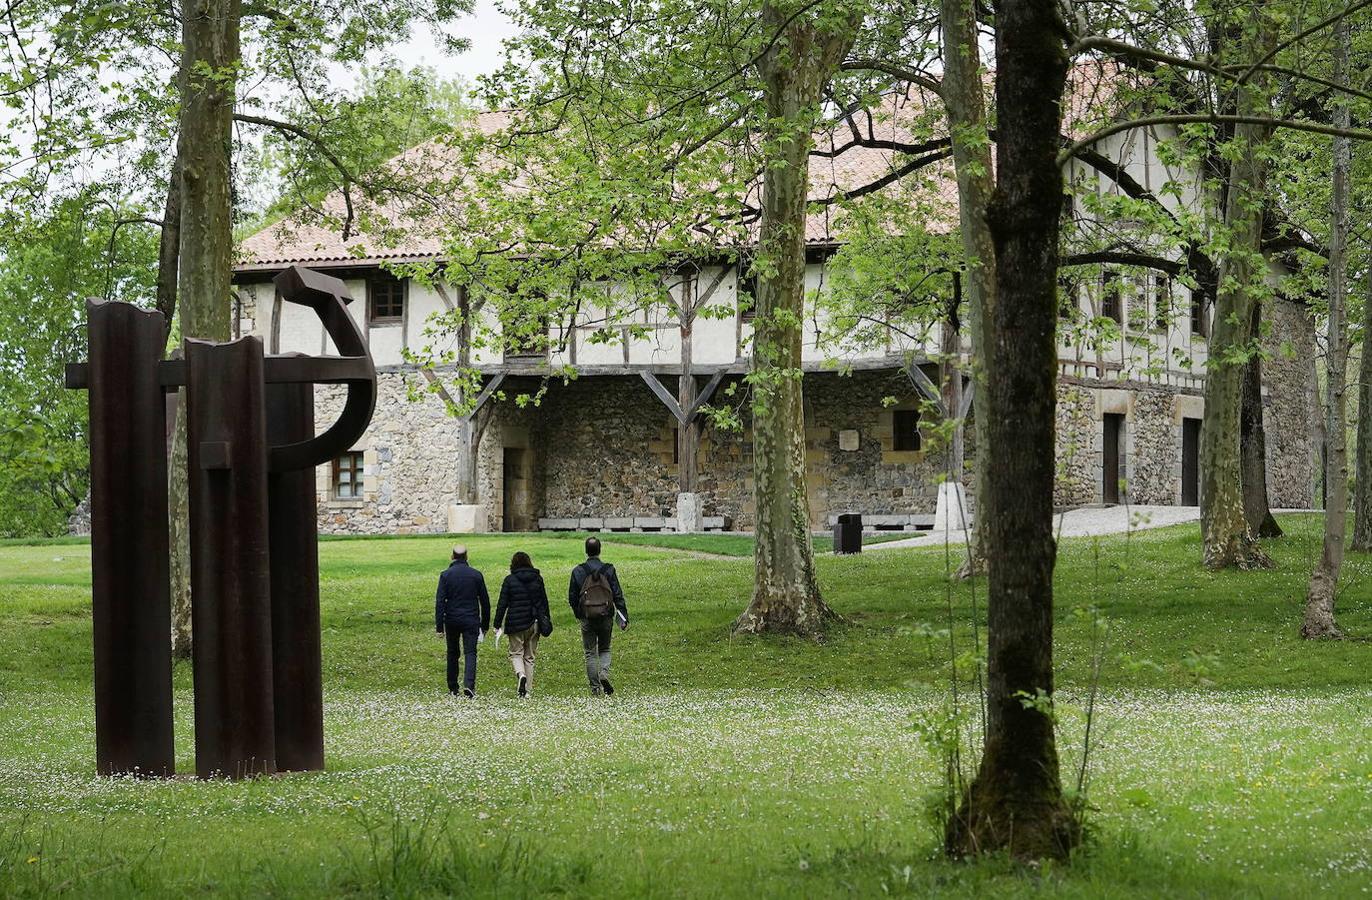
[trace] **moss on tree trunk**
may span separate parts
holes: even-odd
[[[1066,857],[1081,839],[1076,821],[1062,794],[1051,706],[1053,687],[1053,574],[1055,559],[1052,519],[1055,454],[1057,267],[1063,180],[1058,160],[1060,107],[1069,62],[1063,42],[1066,31],[1056,6],[1039,0],[1005,0],[997,8],[997,183],[987,214],[995,249],[995,300],[987,334],[991,377],[984,407],[990,439],[987,491],[979,512],[988,519],[986,554],[989,563],[987,729],[981,764],[946,832],[946,849],[952,856],[1004,850],[1017,858]]]
[[[781,34],[758,60],[767,114],[763,137],[765,168],[758,256],[758,293],[752,352],[752,426],[756,513],[755,584],[750,604],[736,622],[735,631],[743,633],[783,632],[817,635],[833,614],[822,600],[815,570],[805,478],[805,440],[801,360],[805,294],[805,223],[809,182],[808,155],[824,89],[853,38],[856,22],[832,17],[817,21],[765,2],[762,12],[763,34]]]

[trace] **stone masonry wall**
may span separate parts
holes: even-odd
[[[368,430],[354,448],[364,453],[363,497],[359,499],[334,499],[331,464],[317,469],[320,532],[325,533],[393,533],[444,532],[447,528],[447,506],[455,501],[457,481],[457,427],[439,398],[428,394],[413,403],[407,398],[406,375],[399,373],[379,373],[376,410]],[[316,388],[316,427],[320,430],[336,419],[343,405],[345,388],[329,385]]]
[[[1100,420],[1093,391],[1080,385],[1060,381],[1057,387],[1056,426],[1056,447],[1058,459],[1054,493],[1054,507],[1078,506],[1096,502],[1100,499],[1101,452],[1100,445]]]
[[[537,405],[517,406],[514,396],[538,391],[537,379],[509,378],[491,405],[478,456],[478,489],[490,531],[504,527],[503,468],[506,447],[526,450],[531,517],[674,516],[678,484],[672,416],[638,377],[590,377],[550,386]],[[871,515],[932,513],[945,458],[927,430],[921,451],[893,450],[894,411],[917,408],[918,400],[902,372],[806,375],[807,486],[812,523],[823,528],[829,515],[853,510]],[[457,427],[438,398],[421,392],[417,401],[408,400],[407,377],[419,387],[415,373],[382,372],[375,419],[356,449],[364,453],[363,498],[334,499],[330,465],[318,468],[320,529],[325,533],[398,533],[446,531],[448,505],[457,500]],[[1066,380],[1059,384],[1057,417],[1059,466],[1054,501],[1058,507],[1097,503],[1101,497],[1102,411],[1126,414],[1124,474],[1131,503],[1176,504],[1180,493],[1182,404],[1190,416],[1199,415],[1199,397],[1151,386]],[[1274,505],[1309,505],[1313,475],[1309,355],[1293,360],[1289,351],[1269,361],[1267,409],[1270,487]],[[752,449],[745,409],[743,432],[703,428],[697,489],[707,516],[726,516],[734,530],[753,527]],[[1309,331],[1286,303],[1277,313],[1286,342],[1312,354]],[[338,415],[344,389],[326,385],[316,390],[317,422],[321,430]],[[714,402],[744,404],[744,391],[726,399],[726,381]],[[974,457],[970,433],[966,444],[969,467]],[[664,384],[675,393],[674,379],[663,377]]]
[[[1304,306],[1278,299],[1265,303],[1263,347],[1267,354],[1262,366],[1265,394],[1264,413],[1269,501],[1274,508],[1308,508],[1314,505],[1314,490],[1319,452],[1315,431],[1319,411],[1315,367],[1316,352],[1314,323]]]
[[[1170,505],[1179,502],[1181,469],[1181,430],[1176,411],[1176,394],[1170,391],[1154,390],[1139,390],[1133,396],[1131,414],[1126,423],[1129,440],[1128,476],[1126,481],[1128,498],[1131,503],[1145,505]]]
[[[934,435],[925,430],[919,451],[895,451],[893,422],[896,409],[918,409],[920,401],[904,372],[889,370],[848,375],[818,374],[805,378],[807,461],[807,490],[813,524],[823,527],[829,514],[856,512],[879,515],[933,512],[939,483],[946,469],[946,447],[939,446]],[[841,432],[856,432],[856,446],[846,450],[841,444]],[[887,407],[888,398],[896,402]]]

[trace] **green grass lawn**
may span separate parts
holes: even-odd
[[[580,542],[562,536],[471,537],[473,560],[495,585],[515,549],[528,550],[549,581],[557,630],[540,645],[535,698],[519,703],[503,656],[483,650],[476,702],[450,700],[442,687],[442,644],[432,633],[432,593],[449,538],[321,542],[328,772],[238,783],[142,782],[93,778],[88,544],[0,545],[0,896],[230,893],[243,896],[831,896],[837,894],[931,896],[1364,896],[1372,887],[1372,643],[1305,644],[1296,637],[1305,580],[1318,547],[1318,518],[1284,517],[1289,536],[1268,545],[1279,566],[1273,572],[1208,574],[1199,567],[1195,525],[1106,540],[1065,540],[1058,562],[1056,630],[1064,771],[1074,773],[1080,759],[1092,632],[1081,609],[1096,605],[1111,622],[1090,766],[1091,843],[1071,865],[1028,871],[994,860],[967,865],[940,860],[926,802],[939,785],[938,765],[919,737],[917,719],[946,702],[947,625],[960,649],[972,646],[972,598],[966,585],[949,588],[942,549],[891,551],[819,559],[825,595],[846,620],[823,641],[730,639],[729,624],[746,603],[753,572],[746,537],[603,535],[628,594],[634,627],[615,638],[616,697],[596,703],[585,696],[577,632],[562,599]],[[1372,634],[1372,557],[1349,557],[1340,620],[1351,633]],[[176,670],[178,766],[194,769],[189,665]]]

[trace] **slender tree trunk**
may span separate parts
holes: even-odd
[[[1245,515],[1240,439],[1244,361],[1251,350],[1251,325],[1255,294],[1253,282],[1266,276],[1260,245],[1267,164],[1261,151],[1272,135],[1272,127],[1265,123],[1235,125],[1233,145],[1239,150],[1231,163],[1224,221],[1230,246],[1221,261],[1205,389],[1205,406],[1201,439],[1201,514],[1205,564],[1209,569],[1268,567],[1272,562],[1259,547]],[[1238,112],[1245,115],[1267,117],[1271,115],[1264,76],[1258,74],[1238,89]],[[1273,45],[1275,31],[1263,10],[1259,10],[1258,39],[1251,42],[1255,58]]]
[[[1243,377],[1240,430],[1240,441],[1245,517],[1250,531],[1262,539],[1279,537],[1284,533],[1271,514],[1266,481],[1266,448],[1261,391],[1262,383],[1262,365],[1260,355],[1254,354],[1245,367]],[[1254,302],[1251,320],[1251,332],[1255,337],[1260,334],[1262,303]]]
[[[783,34],[759,59],[767,121],[763,134],[765,169],[759,242],[760,273],[752,353],[752,417],[756,515],[755,582],[751,603],[735,623],[736,633],[782,632],[818,635],[833,614],[821,598],[814,564],[805,476],[805,444],[801,365],[805,291],[805,229],[808,188],[808,155],[824,89],[855,34],[855,23],[845,17],[796,15],[765,0],[761,15],[764,34]]]
[[[1369,324],[1372,324],[1372,272],[1368,273],[1368,287],[1364,300],[1363,326],[1358,391],[1356,453],[1355,457],[1354,526],[1351,548],[1357,551],[1372,551],[1372,343],[1368,338]]]
[[[177,289],[182,337],[228,341],[231,329],[232,204],[231,193],[231,132],[237,68],[240,61],[239,34],[240,0],[185,0],[183,6],[182,105],[178,154],[181,164],[180,232]],[[171,467],[178,475],[171,478],[173,642],[175,655],[186,657],[191,653],[189,559],[187,508],[185,421],[181,402],[176,419]]]
[[[979,513],[989,519],[986,552],[989,565],[987,723],[981,766],[948,827],[945,849],[953,856],[1004,850],[1017,859],[1065,858],[1080,841],[1080,828],[1062,794],[1051,707],[1053,692],[1053,574],[1056,550],[1052,530],[1055,449],[1057,269],[1064,184],[1058,161],[1060,110],[1068,65],[1064,42],[1067,32],[1056,4],[1035,0],[1003,0],[997,7],[996,51],[997,185],[986,214],[994,242],[996,299],[988,324],[991,379],[985,405],[991,438],[988,490]]]
[[[985,213],[993,190],[990,142],[987,138],[986,114],[976,26],[976,8],[972,0],[943,0],[940,10],[944,64],[942,96],[948,119],[959,198],[960,235],[965,267],[962,277],[972,349],[973,404],[984,411],[989,377],[985,324],[991,315],[995,298],[995,247]],[[975,447],[973,495],[976,503],[970,554],[957,574],[963,578],[985,573],[988,517],[984,512],[990,462],[990,416],[977,412],[973,419]]]
[[[1351,139],[1337,136],[1333,144],[1333,162],[1329,270],[1328,353],[1326,426],[1328,451],[1326,475],[1327,497],[1322,555],[1310,577],[1301,635],[1308,639],[1329,639],[1344,637],[1335,620],[1335,599],[1344,552],[1348,501],[1348,476],[1345,404],[1347,358],[1346,310],[1346,249],[1348,229],[1348,186],[1351,163]],[[1335,26],[1334,79],[1338,82],[1347,77],[1350,36],[1347,20],[1342,20]],[[1340,97],[1334,111],[1334,126],[1344,129],[1349,128],[1350,114],[1346,101]]]

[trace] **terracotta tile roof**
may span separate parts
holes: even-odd
[[[341,220],[345,209],[341,193],[329,195],[312,215],[288,217],[243,240],[236,271],[273,270],[293,263],[369,265],[385,261],[411,261],[437,258],[442,253],[446,224],[454,220],[420,199],[408,202],[393,199],[371,206],[359,203],[356,216],[363,227],[345,241],[337,228],[321,222],[320,211],[329,219]],[[887,94],[876,107],[842,117],[814,137],[817,154],[810,161],[810,199],[817,202],[808,217],[805,240],[812,245],[836,244],[841,195],[894,174],[895,168],[913,159],[901,145],[923,145],[947,133],[937,105],[915,88]],[[926,204],[926,228],[944,233],[955,229],[958,217],[956,184],[951,161],[944,159],[921,168],[916,186],[904,185],[912,199]],[[1111,92],[1112,75],[1097,63],[1078,65],[1067,103],[1067,132],[1077,133],[1081,119]],[[455,150],[438,138],[404,152],[386,164],[393,173],[440,178],[452,168]],[[509,128],[514,115],[505,111],[477,114],[472,125],[486,135]],[[757,207],[761,185],[753,186],[745,200]],[[460,204],[462,198],[448,196],[442,202]],[[859,134],[866,145],[854,142]]]

